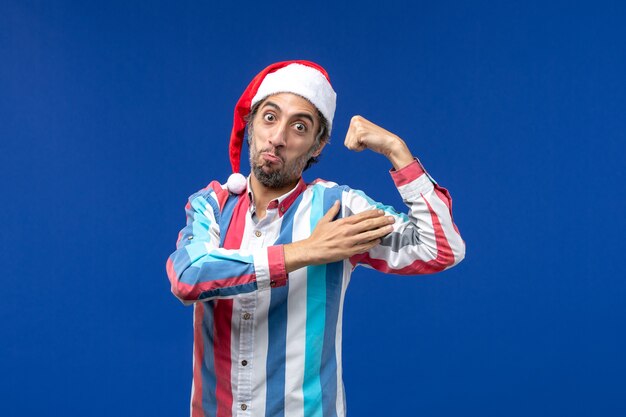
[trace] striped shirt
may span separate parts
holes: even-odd
[[[263,219],[256,219],[251,192],[232,195],[216,181],[192,195],[186,207],[187,223],[178,236],[177,249],[166,262],[172,291],[184,304],[194,304],[193,379],[191,401],[191,416],[266,416],[343,417],[346,412],[341,363],[342,313],[344,298],[352,270],[360,264],[385,272],[400,274],[428,274],[446,269],[463,260],[465,245],[452,218],[450,197],[447,191],[436,184],[417,161],[404,168],[390,173],[408,209],[408,216],[376,202],[360,191],[321,180],[306,185],[301,179],[293,190],[270,203]],[[337,199],[341,201],[340,218],[378,207],[395,218],[394,231],[368,252],[334,263],[304,267],[286,274],[283,245],[309,237],[316,224]]]

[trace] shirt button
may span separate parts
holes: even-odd
[[[256,237],[260,237],[262,235],[261,231],[257,230],[256,232],[255,230],[255,235]]]
[[[248,409],[246,408],[248,408],[246,404],[241,404],[241,407],[240,405],[241,410],[245,410],[244,411]]]
[[[241,364],[245,367],[248,363],[247,360],[242,360]]]
[[[249,320],[251,318],[251,314],[247,312],[243,314],[243,319],[245,320]]]

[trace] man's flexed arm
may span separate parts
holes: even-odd
[[[391,172],[392,178],[409,210],[408,215],[401,215],[386,208],[386,215],[392,214],[396,219],[393,232],[385,236],[379,244],[374,246],[365,253],[353,255],[350,260],[353,264],[362,263],[381,271],[402,274],[417,274],[437,272],[455,265],[463,259],[465,252],[465,245],[452,218],[452,207],[450,195],[445,189],[437,185],[413,156],[404,141],[394,134],[360,116],[353,116],[345,140],[346,147],[357,152],[368,149],[386,156],[395,168]],[[381,205],[360,192],[350,192],[344,202],[356,213]]]

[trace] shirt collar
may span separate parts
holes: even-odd
[[[293,189],[273,200],[268,205],[267,210],[271,210],[278,209],[278,214],[281,218],[287,210],[288,210],[298,197],[306,188],[306,184],[301,176],[299,180]],[[249,208],[251,215],[256,211],[254,202],[254,198],[250,181],[250,176],[248,176],[248,196],[251,204]]]

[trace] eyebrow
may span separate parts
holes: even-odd
[[[315,124],[313,117],[308,113],[302,112],[300,113],[295,114],[291,117],[302,118],[304,118],[309,120],[312,126],[316,125]],[[269,106],[274,108],[280,112],[282,112],[282,109],[278,105],[273,102],[269,101],[267,101],[263,104],[262,108]]]

